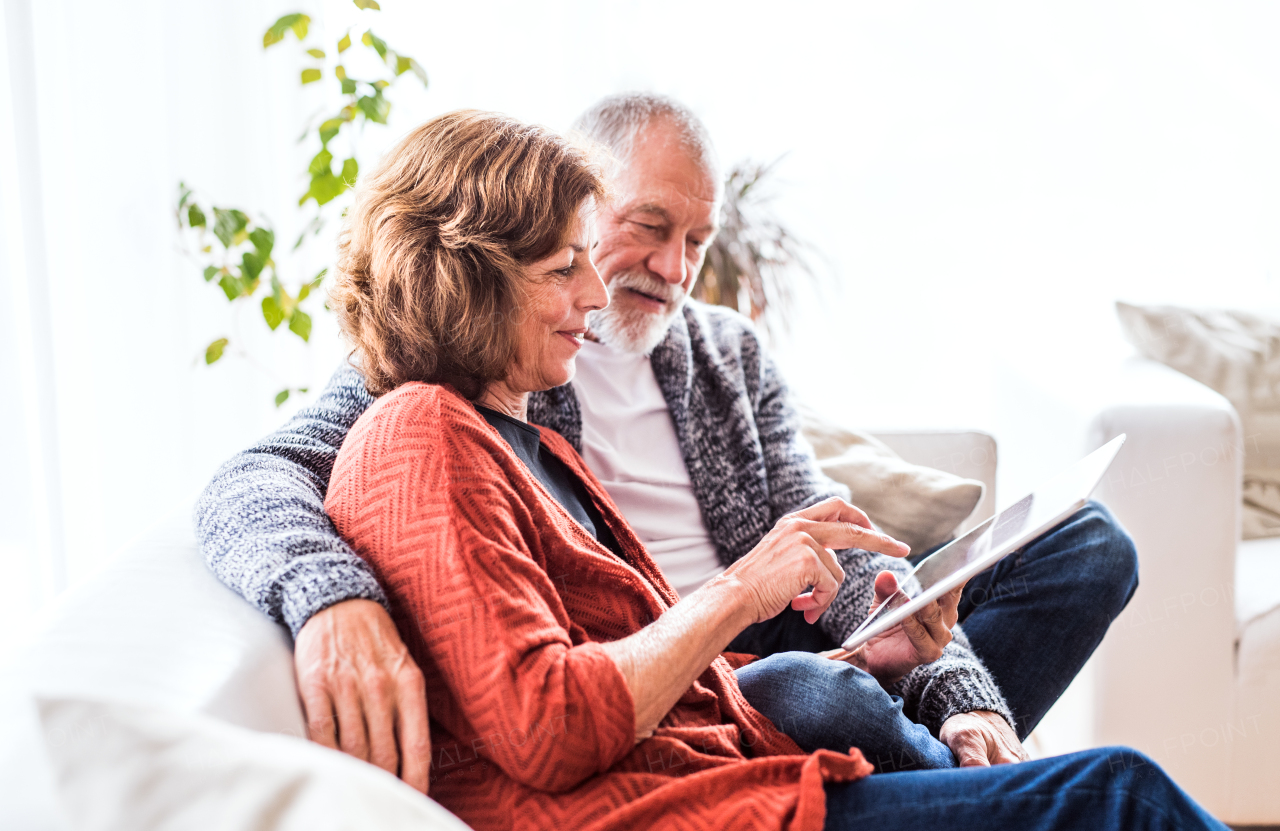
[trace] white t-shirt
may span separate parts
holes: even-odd
[[[599,479],[667,579],[682,597],[723,571],[696,500],[667,405],[655,377],[648,357],[620,352],[602,344],[586,341],[578,358],[574,387],[582,409],[583,427],[582,440],[585,463]]]

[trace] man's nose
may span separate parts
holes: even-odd
[[[682,238],[672,240],[666,243],[652,253],[646,263],[649,269],[670,284],[679,285],[685,281],[688,265],[686,259],[685,242]]]

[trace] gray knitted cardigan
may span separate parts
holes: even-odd
[[[819,471],[779,373],[762,349],[750,323],[738,314],[690,301],[651,358],[653,370],[671,412],[675,430],[701,512],[722,563],[730,564],[751,550],[782,515],[834,495],[848,498],[848,492]],[[195,507],[197,534],[210,567],[221,580],[295,635],[313,613],[345,599],[368,598],[386,604],[386,599],[371,570],[337,534],[322,508],[329,476],[346,433],[372,401],[358,371],[346,365],[337,371],[319,398],[273,434],[225,463],[207,487]],[[891,689],[904,698],[904,711],[935,733],[953,713],[992,709],[1013,721],[998,687],[957,626],[954,639],[937,662],[916,669]],[[817,623],[837,643],[865,617],[872,597],[875,574],[886,569],[905,577],[909,567],[903,561],[851,548],[836,553],[847,577],[835,601]],[[581,451],[581,411],[571,384],[530,396],[529,421],[555,429]]]

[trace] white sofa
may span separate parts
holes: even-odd
[[[1049,468],[1126,432],[1129,439],[1097,494],[1135,538],[1140,564],[1140,587],[1127,609],[1112,627],[1094,659],[1094,744],[1129,744],[1149,754],[1214,815],[1236,825],[1280,823],[1280,577],[1280,539],[1240,541],[1242,439],[1239,419],[1226,399],[1188,377],[1118,346],[1062,366],[1031,359],[1006,367],[999,386],[1009,428],[1000,430],[1003,455],[1039,469]]]
[[[180,715],[205,716],[242,728],[297,737],[306,735],[292,668],[289,634],[222,585],[208,571],[194,541],[188,508],[165,519],[95,576],[63,594],[37,638],[8,672],[0,689],[0,829],[62,829],[70,827],[65,810],[68,773],[50,762],[48,726],[42,731],[34,699],[89,699],[128,703]],[[970,523],[990,515],[994,502],[995,442],[984,433],[891,433],[879,436],[907,460],[942,468],[987,484],[987,494]],[[181,821],[152,806],[149,817],[95,822],[92,827],[143,829],[184,827]],[[212,799],[200,828],[237,827],[219,811],[233,800]],[[254,827],[285,828],[285,823],[270,817]],[[307,828],[351,827],[336,821]],[[438,821],[418,828],[439,828],[452,824]],[[86,789],[83,769],[77,786]],[[211,777],[211,788],[223,786]]]

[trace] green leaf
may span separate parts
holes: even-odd
[[[265,259],[253,252],[245,252],[242,256],[242,271],[245,277],[250,281],[257,280],[261,273],[265,265]]]
[[[383,40],[374,35],[371,29],[366,31],[362,37],[362,43],[374,49],[379,55],[381,59],[385,61],[387,53],[387,45]]]
[[[380,10],[380,6],[376,0],[353,0],[354,4],[357,8],[361,9]]]
[[[206,227],[206,218],[199,206],[193,203],[188,207],[187,214],[188,224],[190,228],[202,227]]]
[[[338,53],[340,54],[350,47],[351,43],[350,35],[349,31],[338,41],[337,48]]]
[[[390,82],[384,79],[380,79],[372,83],[375,90],[379,92],[385,89],[390,86]]]
[[[289,388],[279,391],[275,397],[275,404],[278,408],[289,398],[290,392]]]
[[[331,171],[331,164],[333,157],[332,153],[324,147],[311,161],[308,168],[308,171],[312,177],[319,176]]]
[[[272,331],[276,330],[284,318],[284,312],[279,301],[274,296],[270,295],[263,298],[261,306],[264,319],[269,327]]]
[[[179,212],[186,204],[194,193],[191,189],[187,187],[183,181],[179,181],[179,193],[180,197],[178,205]]]
[[[344,160],[341,176],[342,180],[349,188],[355,185],[358,175],[358,164],[356,158],[352,157]]]
[[[395,74],[397,77],[408,71],[412,68],[413,59],[402,55],[397,55],[395,63]]]
[[[347,74],[344,65],[338,64],[340,65],[335,66],[334,72],[336,77],[340,80],[347,80]]]
[[[206,349],[205,356],[206,364],[211,365],[220,359],[223,355],[225,349],[229,342],[227,338],[221,338],[211,342]]]
[[[216,276],[219,271],[217,267],[210,265],[205,268],[203,272],[204,279],[207,283],[212,280],[214,276]]]
[[[363,96],[357,101],[357,105],[367,119],[376,123],[385,124],[390,110],[390,102],[378,91],[374,96]]]
[[[303,204],[309,199],[315,199],[318,205],[324,205],[344,192],[348,187],[339,176],[328,173],[313,178],[307,192],[299,199],[299,205]]]
[[[322,142],[322,146],[327,144],[331,139],[337,135],[341,127],[347,120],[337,116],[337,118],[329,118],[321,124],[319,128],[319,134]]]
[[[241,212],[237,210],[227,210],[215,207],[213,209],[215,217],[215,222],[213,230],[215,235],[225,248],[232,247],[234,237],[246,227],[247,217]]]
[[[301,73],[301,82],[303,85],[317,81],[319,81],[322,77],[322,73],[320,69],[314,68],[303,69]]]
[[[326,53],[322,50],[317,48],[310,48],[306,50],[307,54],[314,58],[323,60],[326,56]]]
[[[264,49],[274,44],[283,41],[286,31],[292,29],[300,40],[306,36],[309,19],[306,15],[298,13],[281,16],[264,34],[263,43]],[[301,30],[299,33],[299,24],[301,24]]]
[[[289,329],[297,335],[305,342],[309,342],[309,337],[311,332],[312,324],[311,318],[307,313],[300,310],[295,310],[289,322]]]
[[[356,92],[356,81],[345,78],[341,80],[341,88],[342,94],[351,95]]]
[[[223,290],[229,301],[234,301],[240,297],[244,289],[244,285],[241,279],[229,273],[224,273],[218,284]]]
[[[264,263],[269,260],[274,244],[274,232],[268,228],[258,227],[249,233],[249,240],[253,243],[258,255]]]

